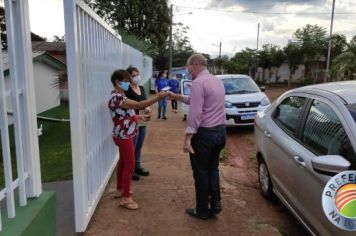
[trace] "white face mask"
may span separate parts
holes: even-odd
[[[139,84],[141,79],[139,75],[138,75],[134,77],[133,78],[133,82],[137,84]]]

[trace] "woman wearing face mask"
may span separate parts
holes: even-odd
[[[124,92],[129,89],[131,77],[129,73],[125,70],[117,70],[112,73],[111,79],[114,89],[111,93],[108,103],[108,107],[110,111],[114,126],[112,135],[114,143],[118,146],[120,155],[119,162],[117,166],[117,191],[121,198],[120,201],[120,206],[133,210],[138,208],[138,204],[134,202],[131,196],[131,180],[135,165],[134,148],[133,139],[137,132],[138,119],[145,121],[149,118],[149,115],[136,115],[134,109],[143,109],[165,97],[166,97],[166,93],[160,93],[149,99],[139,102],[127,98]]]
[[[141,165],[141,149],[143,145],[146,134],[146,124],[143,122],[139,122],[139,126],[138,133],[134,139],[135,155],[135,170],[133,173],[132,180],[139,180],[140,176],[148,176],[150,171],[145,170]],[[124,93],[128,98],[139,102],[147,99],[145,92],[144,87],[140,85],[140,74],[138,69],[134,67],[130,66],[126,69],[130,74],[131,76],[130,86],[129,89]],[[146,107],[142,113],[147,115],[151,115],[151,111],[150,107]],[[140,109],[135,109],[136,115],[140,115]]]

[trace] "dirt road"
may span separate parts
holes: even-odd
[[[168,121],[157,120],[155,113],[149,125],[149,131],[143,151],[143,166],[149,170],[151,174],[147,177],[143,177],[138,181],[133,183],[134,199],[140,204],[140,209],[133,211],[126,210],[118,206],[118,200],[113,198],[111,190],[115,188],[115,177],[110,183],[89,225],[85,235],[122,235],[126,236],[137,235],[172,235],[303,235],[307,235],[306,231],[280,202],[270,203],[259,194],[256,167],[253,128],[233,128],[228,130],[228,136],[226,148],[227,159],[220,164],[222,200],[223,210],[217,218],[205,221],[192,218],[185,214],[185,208],[194,206],[194,186],[188,157],[182,150],[184,130],[186,123],[182,121],[182,115],[173,113],[168,108]],[[266,91],[272,98],[282,93],[285,89],[271,89]]]

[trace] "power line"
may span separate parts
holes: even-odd
[[[273,14],[274,15],[330,15],[330,12],[296,12],[292,13],[288,12],[268,12],[262,11],[264,12],[259,11],[243,10],[222,9],[208,8],[200,7],[186,6],[182,6],[174,5],[178,8],[182,8],[200,10],[214,11],[221,12],[230,12],[246,14],[252,14],[269,15]],[[356,13],[356,12],[342,12],[338,13],[333,13],[336,15],[355,15]]]

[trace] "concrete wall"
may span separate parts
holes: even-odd
[[[267,69],[263,70],[262,68],[258,68],[258,81],[262,81],[264,77],[266,83],[287,82],[289,77],[290,72],[289,65],[288,63],[283,63],[279,68],[275,67],[272,67],[271,70]],[[295,82],[301,81],[303,79],[305,70],[305,66],[301,64],[292,76],[292,81]]]

